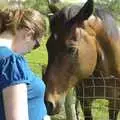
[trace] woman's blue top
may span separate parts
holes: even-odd
[[[0,47],[0,120],[5,120],[5,115],[3,103],[2,90],[7,87],[18,84],[22,83],[26,83],[27,84],[28,96],[28,106],[29,116],[29,120],[43,120],[43,118],[47,113],[46,108],[44,102],[45,85],[43,81],[32,72],[27,63],[25,59],[21,55],[17,54],[9,49],[10,48],[4,47]],[[11,99],[10,97],[9,99]]]

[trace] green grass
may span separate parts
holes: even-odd
[[[48,40],[48,36],[47,36],[43,38],[41,45],[42,46],[37,49],[26,55],[25,57],[27,60],[29,64],[32,69],[37,75],[41,76],[41,67],[42,65],[46,65],[47,63],[48,57],[47,59],[48,54],[47,56],[46,43],[47,38]]]
[[[93,102],[91,110],[92,108],[92,114],[93,120],[109,120],[109,116],[108,109],[109,102],[107,100],[103,99],[98,99],[94,101]],[[66,120],[65,112],[63,109],[59,114],[52,116],[52,120]],[[79,119],[82,120],[84,120],[84,118],[81,108],[80,109],[80,115]],[[119,112],[117,119],[118,120],[120,120],[120,114]]]

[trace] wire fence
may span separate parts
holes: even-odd
[[[79,83],[79,84],[76,89],[77,98],[80,100],[81,106],[85,119],[89,118],[90,120],[93,119],[93,116],[96,116],[98,120],[102,120],[103,116],[98,116],[100,115],[96,113],[101,111],[99,110],[102,109],[104,115],[107,114],[108,116],[109,117],[107,118],[103,120],[108,120],[108,119],[109,118],[109,120],[113,120],[117,120],[117,118],[120,108],[120,79],[114,76],[109,76],[103,77],[103,72],[100,77],[91,76],[90,78]],[[92,105],[93,101],[98,100],[96,99],[103,100],[107,100],[106,104],[105,105],[103,104],[97,106],[96,104],[94,105]],[[93,113],[91,112],[94,111]],[[119,117],[118,120],[120,119]],[[95,115],[96,114],[98,115]]]

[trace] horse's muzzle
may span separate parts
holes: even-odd
[[[50,115],[54,115],[58,113],[59,113],[59,109],[55,109],[57,108],[52,104],[54,103],[47,101],[45,101],[45,103],[47,110],[47,114]]]

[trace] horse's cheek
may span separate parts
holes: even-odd
[[[79,50],[79,65],[80,63],[79,67],[80,65],[79,70],[79,74],[81,78],[86,78],[92,74],[95,68],[97,60],[97,57],[96,44],[91,44],[83,42]]]

